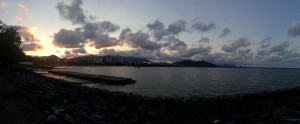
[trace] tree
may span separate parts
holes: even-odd
[[[58,65],[59,63],[60,58],[55,55],[50,55],[50,56],[46,58],[46,64],[49,65]]]
[[[24,59],[25,55],[25,54],[20,47],[21,43],[22,45],[22,40],[18,32],[17,33],[18,28],[14,26],[9,26],[5,25],[0,19],[0,63],[4,66],[6,66],[8,70],[9,70],[12,65]]]

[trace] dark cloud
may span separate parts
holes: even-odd
[[[95,23],[87,23],[82,27],[83,31],[83,36],[88,39],[95,39],[97,36],[98,25]]]
[[[168,28],[165,28],[165,24],[158,20],[154,21],[153,23],[147,24],[147,26],[150,31],[155,39],[156,40],[161,40],[164,36],[171,35],[178,35],[182,32],[186,31],[186,21],[182,20],[178,20],[168,25]]]
[[[157,20],[152,23],[148,24],[147,25],[147,26],[151,33],[153,33],[153,35],[156,40],[161,40],[166,34],[167,36],[167,30],[166,32],[165,26],[161,21]]]
[[[78,29],[73,30],[75,31],[71,30],[61,29],[59,32],[54,34],[54,39],[53,44],[56,46],[63,48],[79,48],[84,46],[83,44],[85,41],[80,32],[80,29],[76,28]]]
[[[148,59],[154,59],[155,57],[155,52],[151,50],[138,49],[132,50],[127,50],[123,51],[112,49],[101,49],[100,51],[99,49],[99,54],[104,55],[118,55],[130,57],[142,57]]]
[[[84,25],[82,29],[83,29],[83,34],[86,39],[85,40],[89,39],[97,49],[102,48],[116,46],[119,42],[119,40],[115,38],[109,36],[109,32],[110,33],[117,31],[119,28],[119,26],[108,21],[104,21],[102,22],[92,23],[88,23]]]
[[[268,37],[265,38],[261,41],[260,42],[261,48],[266,48],[270,46],[271,44],[271,40],[272,38],[268,36]]]
[[[247,37],[241,37],[229,45],[226,45],[222,46],[222,50],[229,53],[235,52],[239,49],[244,47],[248,47],[251,43],[249,42]]]
[[[74,48],[78,48],[82,47],[88,42],[95,46],[96,49],[114,46],[118,45],[119,41],[118,39],[109,36],[109,33],[114,32],[119,29],[119,26],[112,23],[108,21],[102,21],[104,22],[87,23],[82,26],[83,27],[77,28],[73,31],[71,30],[62,29],[57,33],[54,36],[54,42],[53,40],[54,45],[59,46],[57,47]]]
[[[31,27],[29,27],[17,26],[18,30],[17,30],[24,42],[29,43],[30,42],[34,42],[39,41],[33,36],[35,35],[31,34],[30,30],[32,30]]]
[[[201,38],[198,42],[199,44],[204,43],[209,43],[210,41],[210,39],[206,37],[201,37]]]
[[[56,8],[58,11],[60,16],[64,19],[69,20],[74,24],[82,24],[86,23],[86,15],[84,13],[83,9],[81,8],[82,2],[83,4],[82,0],[72,0],[72,1],[71,5],[67,5],[63,2],[59,2],[56,7]]]
[[[170,36],[166,39],[165,39],[167,42],[168,43],[164,43],[163,46],[164,47],[173,52],[178,52],[180,53],[186,50],[187,44],[183,41],[182,41],[179,39],[173,36]]]
[[[290,36],[297,37],[295,36],[300,36],[300,21],[296,21],[292,22],[293,23],[289,26],[288,31],[288,35]]]
[[[169,24],[168,29],[168,34],[178,35],[180,33],[186,30],[186,21],[182,20],[178,20],[178,21],[173,22],[175,23]]]
[[[28,44],[23,44],[20,46],[23,50],[24,51],[35,51],[43,48],[43,46],[39,44],[35,43],[26,43]]]
[[[98,25],[99,26],[98,29],[100,32],[109,33],[117,31],[119,28],[119,26],[108,21],[102,21],[104,22],[99,22]]]
[[[274,46],[270,48],[270,52],[273,53],[273,52],[282,53],[286,52],[287,48],[290,46],[290,42],[288,41],[286,41],[282,43]]]
[[[86,54],[87,52],[85,48],[75,48],[77,49],[72,49],[72,53],[77,54],[75,55],[80,54]],[[64,53],[68,52],[67,53],[69,52],[70,55],[70,51],[67,51]]]
[[[288,41],[286,41],[279,44],[273,46],[268,49],[264,50],[259,50],[257,51],[257,55],[255,56],[256,60],[263,64],[265,66],[271,66],[269,65],[278,66],[283,66],[281,65],[288,66],[293,66],[296,64],[300,64],[300,63],[296,63],[300,61],[300,53],[293,49],[290,49],[291,43]]]
[[[128,35],[131,31],[131,29],[129,28],[125,28],[127,29],[123,29],[120,34],[119,37],[120,40],[125,40]]]
[[[66,55],[68,55],[72,53],[68,50],[67,50],[63,53]]]
[[[95,40],[94,38],[93,41],[94,45],[97,49],[102,48],[116,46],[119,42],[120,41],[115,38],[111,37],[107,34],[98,34]]]
[[[212,47],[210,46],[205,47],[200,45],[200,46],[196,48],[192,48],[188,49],[182,54],[179,56],[184,57],[193,57],[195,55],[209,55],[212,49]]]
[[[156,43],[158,42],[152,41],[149,39],[149,35],[144,33],[140,31],[136,32],[138,33],[129,33],[126,38],[126,39],[133,48],[141,48],[147,50],[152,50],[159,49],[161,48],[160,44]]]
[[[226,37],[229,33],[230,35],[231,30],[229,28],[225,28],[222,30],[222,34],[221,32],[220,37]]]
[[[209,23],[204,23],[198,20],[196,21],[192,24],[192,29],[193,29],[200,32],[206,32],[211,31],[211,30],[216,28],[216,26],[214,22],[212,21],[207,22]]]

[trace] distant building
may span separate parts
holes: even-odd
[[[116,55],[108,55],[104,56],[90,55],[88,58],[88,63],[93,64],[111,64],[122,63],[122,56]]]

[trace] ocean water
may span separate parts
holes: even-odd
[[[138,68],[134,67],[99,66],[98,66],[66,66],[61,68],[61,70],[65,70],[84,73],[124,77],[128,77],[136,80],[137,83],[125,85],[111,85],[100,83],[92,83],[82,84],[85,86],[99,88],[112,91],[116,91],[128,93],[132,93],[146,96],[179,97],[195,97],[193,96],[206,97],[242,94],[249,93],[253,93],[286,89],[300,86],[300,69],[285,69],[263,68],[206,68],[184,67],[142,67]],[[73,80],[62,75],[60,78],[72,81]]]

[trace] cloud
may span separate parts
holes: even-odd
[[[93,44],[97,49],[102,48],[115,46],[120,42],[115,38],[111,37],[107,34],[98,34],[96,38],[97,39],[93,39]]]
[[[81,29],[83,29],[83,36],[86,38],[91,39],[95,39],[97,36],[98,25],[95,23],[88,23],[84,25]]]
[[[192,25],[192,29],[193,29],[200,32],[206,32],[211,31],[211,30],[216,28],[216,26],[214,22],[212,21],[207,22],[209,23],[204,23],[198,20],[196,20]]]
[[[226,37],[229,33],[230,35],[231,30],[229,28],[225,28],[222,30],[222,34],[221,32],[220,37]]]
[[[119,26],[108,21],[102,21],[104,22],[87,23],[82,27],[83,31],[82,33],[84,38],[86,38],[83,40],[90,40],[92,43],[97,49],[102,48],[116,46],[119,42],[119,40],[115,38],[109,36],[109,32],[110,33],[117,31],[119,28]]]
[[[126,38],[126,39],[133,48],[139,48],[147,50],[152,50],[159,49],[161,48],[160,44],[157,43],[157,42],[149,40],[149,35],[144,33],[140,31],[136,32],[138,33],[129,33],[127,37]]]
[[[155,39],[156,40],[160,41],[164,36],[171,35],[178,35],[182,32],[186,31],[186,21],[182,20],[178,20],[168,25],[168,28],[165,28],[165,24],[158,20],[156,20],[152,23],[147,24],[147,26],[150,31]]]
[[[199,44],[204,43],[209,43],[210,41],[210,39],[206,37],[201,37],[201,38],[198,42]]]
[[[300,53],[292,49],[290,49],[291,44],[289,41],[285,41],[281,43],[273,46],[268,49],[264,50],[261,50],[257,51],[257,55],[255,56],[256,60],[261,62],[262,63],[266,65],[274,65],[279,66],[279,64],[283,65],[286,64],[286,66],[290,66],[300,61]]]
[[[60,16],[64,19],[69,20],[74,24],[82,24],[86,23],[86,15],[84,13],[83,8],[82,10],[81,6],[83,3],[83,1],[81,0],[73,0],[71,4],[72,5],[67,5],[63,2],[59,2],[56,7],[56,8],[58,11]]]
[[[181,57],[192,57],[196,55],[209,55],[210,51],[211,53],[212,47],[210,46],[205,46],[207,47],[201,46],[200,46],[196,48],[191,48],[186,50],[183,54],[179,55]]]
[[[270,46],[271,44],[271,40],[272,38],[268,36],[268,37],[265,38],[261,41],[260,42],[261,48],[266,48]]]
[[[32,20],[33,18],[33,16],[27,16],[27,19]]]
[[[244,47],[248,47],[251,43],[249,42],[247,37],[241,37],[229,45],[226,45],[222,46],[222,50],[229,53],[235,52],[239,49]]]
[[[140,57],[155,61],[161,60],[165,61],[167,60],[171,60],[172,58],[172,57],[168,55],[163,53],[159,50],[153,50],[155,51],[151,50],[138,49],[130,50],[126,50],[120,51],[122,50],[108,49],[101,49],[100,51],[99,49],[99,54],[102,55],[119,55],[129,57]]]
[[[60,29],[60,31],[59,32],[54,34],[54,39],[53,44],[56,46],[63,48],[80,48],[84,46],[85,45],[83,45],[85,41],[80,32],[80,29],[76,28],[73,32],[73,30]]]
[[[32,33],[35,29],[36,31],[36,28],[34,27],[26,27],[18,26],[19,29],[17,30],[19,33],[21,37],[24,41],[25,42],[27,43],[32,42],[36,42],[38,41]]]
[[[179,39],[173,36],[170,36],[166,39],[165,39],[167,42],[168,43],[164,43],[163,46],[164,47],[168,49],[169,51],[174,52],[178,54],[181,53],[186,50],[187,44],[183,41],[182,41]]]
[[[23,18],[21,17],[16,17],[16,22],[22,22],[23,20]]]
[[[161,40],[166,34],[167,36],[167,31],[165,30],[165,26],[161,21],[157,20],[152,23],[147,24],[148,29],[152,32],[154,37],[156,40]]]
[[[300,36],[300,21],[293,21],[291,25],[289,26],[288,31],[288,35],[290,36],[297,37],[295,36]]]
[[[119,37],[120,40],[125,40],[126,38],[126,36],[127,38],[129,33],[130,35],[131,29],[129,28],[125,28],[127,29],[123,29],[120,34]]]
[[[100,32],[109,33],[117,31],[119,28],[119,26],[108,21],[102,21],[104,22],[100,22],[98,23],[99,27],[98,28]]]
[[[66,55],[70,55],[72,53],[68,50],[67,50],[63,53]]]
[[[85,48],[75,48],[77,49],[72,49],[72,53],[76,55],[81,54],[86,54],[87,52]],[[65,55],[67,53],[68,54],[69,53],[70,55],[70,51],[65,51]]]
[[[290,42],[288,41],[286,41],[282,43],[274,46],[270,48],[270,52],[274,53],[273,52],[281,53],[285,52],[288,47],[290,46]]]
[[[23,44],[20,46],[23,50],[24,51],[35,51],[43,48],[43,46],[39,44],[35,43],[26,43],[28,44]]]
[[[28,12],[28,10],[27,6],[21,3],[18,5],[19,9],[20,10],[24,12]]]
[[[186,21],[182,20],[178,20],[178,21],[173,22],[175,23],[169,24],[168,29],[168,34],[178,35],[180,33],[186,30]]]
[[[7,2],[0,2],[0,8],[5,8],[9,5],[8,4]]]
[[[119,28],[119,26],[108,21],[105,21],[101,22],[90,22],[85,24],[81,27],[76,28],[74,31],[72,30],[61,29],[59,32],[54,35],[54,42],[53,40],[54,45],[59,46],[57,47],[74,48],[78,48],[83,47],[86,43],[90,43],[90,45],[95,46],[95,48],[99,49],[100,48],[110,47],[118,45],[119,41],[117,38],[111,37],[110,38],[110,33],[117,31]]]

